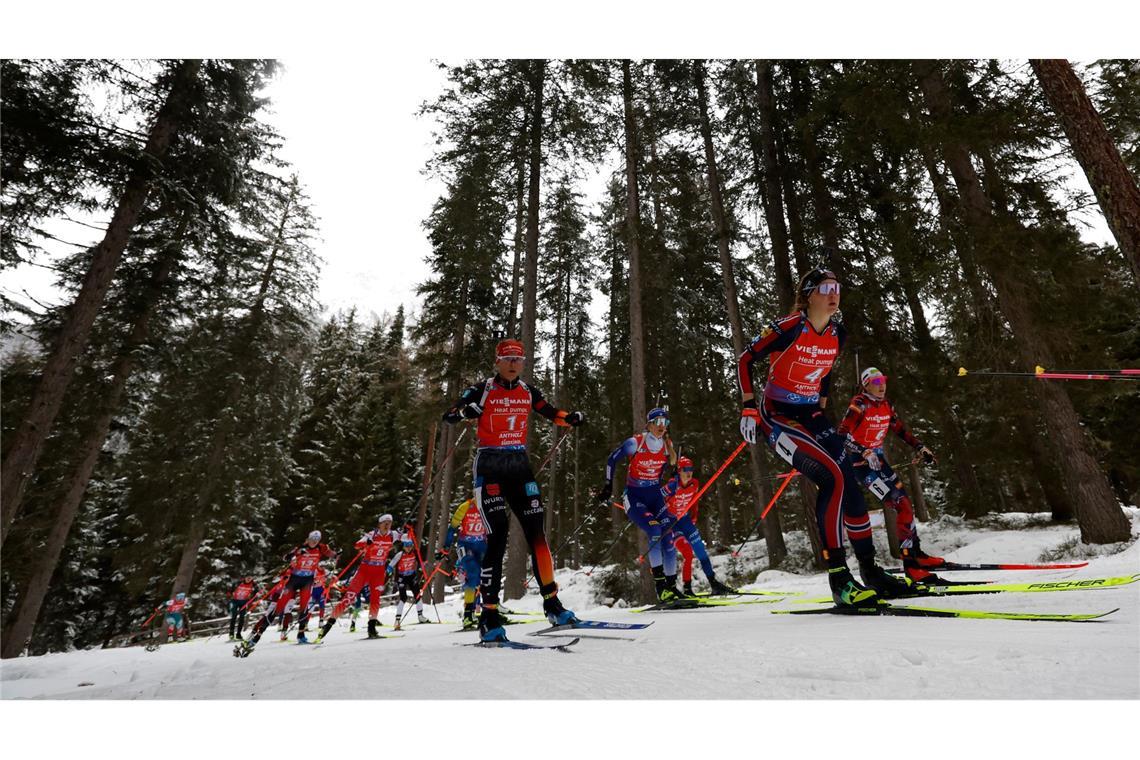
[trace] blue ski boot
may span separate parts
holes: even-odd
[[[569,625],[578,622],[578,619],[572,611],[566,610],[556,596],[552,596],[543,600],[543,605],[547,620],[554,626]]]
[[[479,628],[480,640],[484,642],[496,642],[507,641],[504,625],[505,621],[499,613],[497,608],[484,606],[480,615],[479,624]]]

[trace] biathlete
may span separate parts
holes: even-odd
[[[896,530],[906,574],[915,581],[932,586],[942,581],[927,568],[941,566],[945,561],[941,558],[928,555],[922,551],[914,520],[913,506],[905,489],[887,460],[882,444],[889,429],[917,452],[928,465],[936,461],[933,452],[911,433],[886,397],[887,377],[876,367],[868,367],[861,375],[862,391],[852,399],[838,430],[839,435],[850,435],[861,451],[853,456],[853,467],[861,482],[884,503],[896,510]]]
[[[229,604],[230,610],[229,640],[234,641],[242,638],[249,601],[257,594],[258,587],[253,576],[245,575],[231,587]]]
[[[346,593],[337,604],[321,629],[316,642],[322,641],[339,617],[353,602],[357,594],[363,586],[368,585],[370,594],[369,607],[368,638],[378,638],[378,615],[386,577],[387,562],[394,546],[400,537],[392,528],[393,518],[389,513],[378,517],[376,529],[366,533],[355,543],[355,547],[363,552],[357,572],[349,583]]]
[[[442,550],[436,553],[436,562],[441,561],[448,553],[453,544],[457,544],[457,556],[455,567],[463,576],[464,607],[462,623],[464,628],[474,628],[476,623],[474,617],[482,564],[487,550],[487,527],[482,515],[473,499],[467,499],[458,506],[452,515]]]
[[[432,622],[425,616],[423,602],[419,592],[422,584],[419,561],[411,535],[403,534],[399,552],[389,560],[388,571],[390,575],[394,574],[397,590],[399,595],[397,603],[395,629],[399,631],[403,616],[403,611],[406,600],[410,594],[417,613],[417,622],[423,624]]]
[[[295,596],[299,598],[297,606],[300,611],[297,639],[298,644],[307,644],[306,632],[309,599],[316,572],[322,559],[335,559],[337,554],[321,541],[321,531],[315,530],[309,533],[304,542],[285,555],[284,559],[289,563],[289,576],[281,590],[276,602],[255,626],[250,638],[234,649],[234,655],[240,657],[246,657],[254,648],[267,628],[272,624],[275,618],[283,615],[288,604]]]
[[[646,430],[624,440],[609,456],[606,467],[605,482],[595,497],[604,504],[611,503],[614,475],[617,464],[627,457],[629,462],[623,499],[623,506],[629,520],[645,533],[649,541],[648,558],[658,600],[667,601],[683,598],[684,594],[676,586],[676,552],[671,528],[674,520],[665,503],[665,490],[662,486],[662,476],[666,463],[676,466],[677,458],[667,434],[669,418],[665,408],[654,408],[648,412]]]
[[[188,637],[188,628],[184,611],[189,602],[187,596],[184,592],[179,592],[170,600],[165,602],[165,621],[168,638],[176,642],[180,635],[183,639]]]
[[[507,546],[510,510],[519,519],[531,552],[534,575],[538,579],[545,615],[553,625],[573,623],[577,618],[558,600],[553,561],[544,531],[544,511],[540,491],[526,451],[528,423],[532,410],[557,425],[578,426],[586,421],[581,411],[567,412],[548,403],[537,388],[522,381],[520,377],[525,358],[524,346],[517,340],[508,339],[499,342],[496,348],[495,375],[464,390],[459,398],[443,415],[443,421],[453,424],[465,419],[478,421],[478,447],[473,466],[473,482],[477,507],[485,519],[488,535],[488,546],[481,570],[481,594],[483,606],[479,626],[481,641],[506,641],[506,636],[498,606],[503,559]]]
[[[700,482],[693,476],[694,466],[690,458],[682,456],[678,459],[676,476],[670,479],[664,488],[666,506],[674,521],[672,528],[674,545],[681,559],[682,594],[689,597],[695,596],[692,587],[692,563],[695,554],[709,583],[712,595],[734,594],[735,590],[723,583],[717,578],[701,535],[696,525],[698,517],[699,503],[695,500],[700,488]]]
[[[738,377],[743,400],[740,430],[747,443],[757,443],[757,429],[770,448],[818,487],[816,513],[833,599],[838,606],[874,606],[878,597],[897,597],[913,591],[913,581],[892,577],[875,562],[870,521],[850,454],[860,452],[850,437],[840,436],[825,413],[832,369],[845,342],[845,328],[835,317],[840,302],[840,284],[832,271],[818,267],[802,277],[797,290],[795,312],[772,323],[745,350],[738,361]],[[755,361],[768,357],[769,370],[759,403],[753,393],[752,370]],[[856,555],[865,587],[856,582],[848,569],[842,535],[844,527]]]

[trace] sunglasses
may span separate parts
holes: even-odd
[[[841,289],[840,283],[836,282],[825,282],[817,285],[817,291],[822,295],[839,294]]]
[[[670,422],[668,418],[657,418],[649,422],[650,425],[663,424],[667,427],[669,426]]]
[[[684,467],[679,470],[682,472],[693,472],[695,468],[689,467]]]
[[[504,361],[510,363],[520,363],[524,361],[524,357],[512,356],[497,356],[497,361]]]
[[[874,386],[880,386],[885,385],[887,381],[887,377],[873,377],[868,380],[868,383]]]

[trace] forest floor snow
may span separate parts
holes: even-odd
[[[406,625],[403,637],[366,641],[362,625],[352,635],[343,621],[319,648],[279,642],[272,629],[249,658],[237,660],[223,637],[166,645],[151,653],[142,648],[76,651],[0,662],[0,695],[5,699],[551,699],[896,699],[1140,699],[1140,584],[1092,591],[961,596],[903,603],[1015,612],[1095,612],[1121,608],[1107,619],[1090,623],[772,615],[771,609],[794,607],[796,595],[776,602],[686,611],[637,613],[628,608],[599,606],[589,577],[567,570],[558,572],[563,602],[583,619],[654,623],[648,630],[613,632],[615,642],[584,637],[570,653],[487,649],[459,645],[475,641],[475,633],[456,633],[460,601],[438,605],[443,624]],[[1089,560],[1080,570],[953,573],[953,578],[1022,582],[1132,575],[1140,571],[1140,509],[1129,508],[1134,540],[1111,548],[1080,545],[1075,525],[1049,525],[1040,515],[1010,514],[973,524],[949,517],[924,527],[925,549],[960,563]],[[750,587],[827,595],[826,576],[765,570],[762,542],[738,561],[754,579]],[[546,623],[509,626],[508,635],[516,641],[547,643],[564,640],[528,636]],[[540,611],[541,601],[534,593],[507,605],[517,611]],[[390,635],[393,612],[389,606],[380,615]]]

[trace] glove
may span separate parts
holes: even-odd
[[[476,402],[471,402],[462,407],[461,412],[462,417],[466,419],[474,419],[480,417],[483,411],[482,407]]]
[[[863,459],[867,462],[871,469],[877,471],[881,469],[882,463],[880,459],[873,449],[864,449],[861,454]]]
[[[595,495],[595,497],[599,503],[606,504],[612,499],[612,481],[606,481],[604,484]]]
[[[659,523],[663,530],[669,530],[676,522],[676,520],[670,512],[666,509],[661,511],[655,516],[655,520]]]
[[[394,565],[390,564],[389,563],[386,567],[386,575],[390,575],[392,574],[394,569]]]
[[[568,414],[565,419],[566,423],[572,427],[582,426],[586,420],[584,412],[579,411],[575,411]]]
[[[922,446],[919,451],[925,464],[933,464],[937,461],[932,451],[927,446]]]
[[[444,549],[436,551],[434,557],[435,561],[438,562],[449,555],[449,551],[446,547]]]
[[[741,413],[740,426],[741,434],[745,441],[751,444],[756,444],[756,428],[759,415],[755,399],[746,401]]]
[[[373,538],[370,534],[366,539],[366,544],[370,546],[373,542]]]

